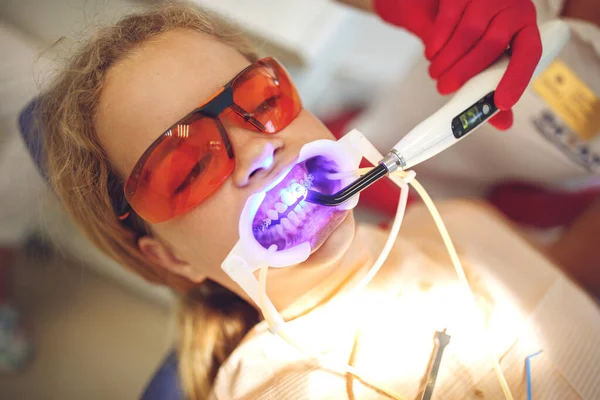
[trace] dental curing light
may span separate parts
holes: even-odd
[[[495,91],[508,67],[509,59],[506,55],[503,59],[470,80],[458,91],[454,97],[439,110],[417,126],[395,145],[385,157],[368,173],[334,194],[327,194],[309,190],[305,199],[309,202],[329,206],[339,206],[381,178],[399,169],[405,170],[438,154],[460,141],[480,127],[498,112],[494,99]],[[532,79],[549,66],[569,40],[570,34],[568,26],[564,21],[555,20],[544,24],[540,28],[543,51],[541,58],[534,72]]]

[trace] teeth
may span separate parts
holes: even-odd
[[[296,226],[300,226],[301,222],[299,218],[295,212],[293,211],[288,214],[288,216],[289,220]],[[269,222],[270,224],[270,221]]]
[[[305,174],[305,178],[303,184],[304,187],[308,189],[311,187],[314,179],[314,177],[312,174],[308,173],[309,174]]]
[[[294,225],[292,225],[292,224],[288,218],[283,218],[281,221],[281,225],[283,225],[283,226],[286,230],[291,231],[295,229]]]
[[[284,213],[287,209],[289,207],[284,204],[279,202],[275,204],[275,208],[278,213]],[[293,202],[292,203],[293,205]]]
[[[291,191],[296,199],[303,197],[306,193],[306,188],[303,186],[297,183],[293,183],[290,188],[292,190]]]
[[[289,191],[286,190],[281,193],[281,199],[283,203],[287,206],[290,206],[294,204],[296,200],[295,196]]]
[[[277,211],[274,210],[270,210],[266,213],[269,219],[270,218],[272,220],[276,220],[278,219],[278,215]]]
[[[277,233],[279,236],[283,236],[284,232],[284,228],[281,224],[277,224],[279,225],[276,225],[275,230],[276,228]]]
[[[297,215],[302,216],[303,216],[304,211],[303,207],[299,204],[294,208],[294,211]]]

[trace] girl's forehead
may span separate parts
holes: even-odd
[[[248,60],[233,48],[208,35],[188,30],[175,30],[161,35],[141,45],[119,63],[110,68],[105,79],[96,116],[96,128],[99,138],[111,161],[120,173],[124,176],[128,175],[137,160],[149,145],[173,124],[197,106],[249,64]]]

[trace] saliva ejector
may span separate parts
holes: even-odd
[[[222,269],[248,296],[260,309],[272,332],[304,353],[318,360],[330,370],[342,374],[350,374],[367,383],[394,399],[406,398],[379,384],[374,382],[352,366],[337,362],[302,346],[287,332],[285,321],[267,295],[266,282],[268,268],[292,267],[306,260],[310,255],[342,221],[346,213],[357,205],[361,191],[386,175],[401,188],[397,211],[386,242],[373,265],[351,293],[357,293],[368,284],[384,263],[397,238],[407,204],[409,184],[418,192],[433,218],[449,254],[459,280],[473,302],[472,316],[481,322],[481,337],[486,337],[484,320],[476,305],[476,300],[450,236],[431,198],[415,178],[415,172],[406,170],[436,155],[468,136],[498,112],[494,102],[494,92],[507,68],[509,61],[506,57],[466,83],[446,105],[416,127],[400,141],[384,157],[358,130],[353,130],[337,141],[321,140],[306,144],[301,150],[296,163],[262,191],[251,196],[246,203],[239,220],[239,240],[222,264]],[[567,42],[570,35],[568,26],[563,21],[552,21],[540,26],[543,54],[534,73],[534,78],[551,63]],[[511,391],[490,345],[490,359],[506,399],[513,400]],[[365,157],[375,168],[359,169],[359,163]]]

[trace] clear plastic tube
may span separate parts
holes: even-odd
[[[334,362],[326,358],[322,355],[304,347],[299,343],[287,332],[282,325],[276,328],[276,334],[289,344],[305,354],[321,362],[322,365],[341,375],[349,374],[353,376],[366,384],[375,388],[395,400],[407,400],[407,398],[400,395],[380,384],[374,383],[371,379],[367,378],[353,366],[346,364]],[[260,304],[261,310],[267,305],[266,290],[266,286],[268,266],[262,266],[259,275],[260,297]],[[275,328],[277,325],[275,317],[268,312],[266,313],[262,312],[270,328]]]
[[[473,302],[475,314],[480,318],[481,315],[477,307],[475,295],[469,283],[463,268],[462,264],[445,225],[432,199],[422,185],[415,179],[410,183],[420,196],[428,209],[436,225],[449,254],[458,277],[465,290],[469,295]],[[492,351],[487,338],[484,338],[489,355],[491,360],[498,380],[501,386],[504,395],[507,400],[513,400],[513,397],[505,377],[502,371],[497,358]],[[399,171],[398,174],[403,174],[405,171]]]

